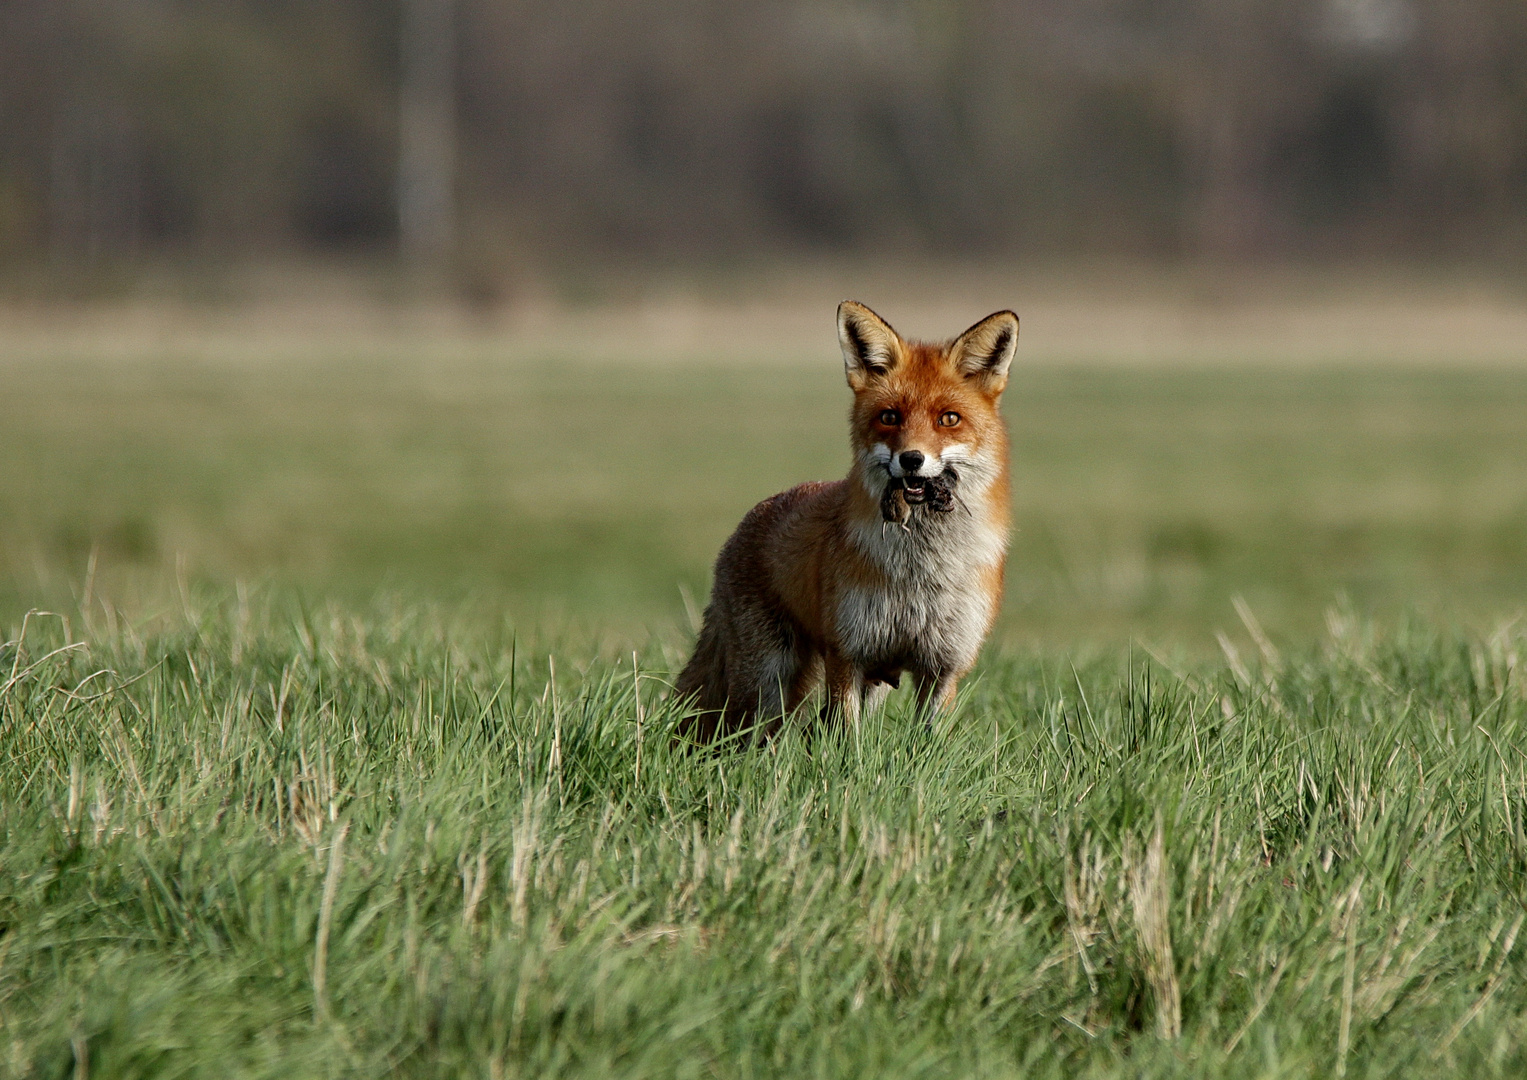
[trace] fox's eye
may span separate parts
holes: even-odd
[[[901,421],[901,415],[897,410],[891,409],[887,409],[879,412],[878,421],[883,425],[889,427],[894,427],[899,425]]]
[[[946,411],[940,415],[939,421],[940,425],[946,427],[953,427],[957,425],[961,422],[961,416],[957,412],[951,411]]]

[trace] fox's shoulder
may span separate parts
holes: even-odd
[[[800,484],[763,500],[754,507],[743,520],[775,520],[797,509],[803,509],[832,499],[846,485],[844,480],[830,481],[811,481]]]
[[[839,480],[802,483],[759,502],[743,517],[726,545],[730,550],[751,549],[760,545],[767,547],[784,536],[812,530],[814,521],[831,517],[847,482]]]

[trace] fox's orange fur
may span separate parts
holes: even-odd
[[[754,726],[772,732],[825,679],[827,715],[852,723],[910,671],[923,706],[947,709],[994,621],[1001,593],[1009,527],[1008,440],[998,408],[1016,345],[1019,319],[1010,311],[996,312],[946,345],[907,341],[860,303],[844,302],[837,319],[847,378],[855,396],[850,419],[855,464],[844,481],[806,483],[766,500],[749,512],[718,555],[711,598],[693,656],[678,679],[677,692],[692,699],[688,732],[704,742]],[[906,485],[910,497],[953,478],[954,506],[943,513],[927,502],[900,505],[899,521],[881,509],[888,484]]]

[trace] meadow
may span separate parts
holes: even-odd
[[[135,349],[15,350],[0,367],[0,611],[14,618],[35,602],[70,603],[90,576],[113,598],[151,594],[168,576],[360,603],[392,592],[448,601],[493,623],[579,625],[631,642],[638,630],[683,623],[706,592],[710,559],[743,512],[761,498],[803,480],[845,474],[847,392],[830,337],[817,352],[763,358],[747,353],[655,366],[570,350],[498,351],[491,341],[448,347],[404,336],[402,341],[266,352],[149,341]],[[1026,357],[1003,404],[1013,435],[1015,526],[1002,634],[1033,645],[1117,644],[1135,638],[1216,653],[1213,631],[1239,629],[1231,599],[1241,595],[1268,629],[1310,639],[1334,602],[1387,618],[1418,608],[1488,626],[1527,600],[1527,377],[1519,367],[1212,363],[1191,367],[1050,363]]]
[[[589,1076],[1378,1077],[1449,1071],[1513,1077],[1527,1069],[1527,973],[1519,945],[1527,874],[1527,747],[1520,657],[1527,642],[1527,372],[1506,367],[1226,364],[1170,367],[1034,364],[1009,392],[1017,524],[1003,622],[953,716],[925,726],[902,696],[853,731],[790,732],[769,745],[706,754],[675,745],[667,682],[684,656],[715,548],[747,505],[793,481],[843,472],[845,393],[834,356],[642,366],[553,351],[507,356],[485,346],[415,353],[405,343],[248,358],[171,345],[138,352],[19,350],[0,369],[0,1070],[27,1077]]]

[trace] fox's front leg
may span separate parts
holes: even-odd
[[[855,726],[859,720],[863,685],[863,674],[856,666],[839,654],[829,653],[826,658],[825,677],[827,699],[824,713],[828,719],[849,726]]]
[[[916,687],[919,711],[930,720],[936,715],[946,713],[951,710],[954,704],[960,680],[966,672],[962,671],[952,672],[916,672]]]
[[[871,714],[882,707],[893,689],[890,683],[866,681],[862,694],[861,715]]]

